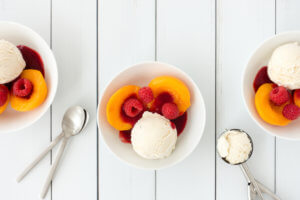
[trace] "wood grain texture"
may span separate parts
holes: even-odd
[[[97,199],[97,132],[96,123],[97,79],[97,57],[96,12],[96,0],[89,1],[81,0],[52,0],[52,42],[53,50],[57,60],[59,76],[59,85],[56,97],[53,105],[52,130],[54,139],[61,131],[61,121],[64,113],[68,107],[75,105],[79,105],[85,108],[90,114],[90,120],[84,131],[80,134],[70,139],[64,153],[53,183],[53,195],[52,200],[61,200],[70,199],[74,200],[93,199]],[[54,159],[58,149],[57,147],[52,154]]]
[[[292,141],[281,140],[277,140],[277,167],[276,176],[277,174],[276,183],[276,188],[278,193],[282,199],[294,200],[298,200],[300,196],[300,192],[298,186],[300,178],[299,167],[300,163],[300,159],[298,155],[300,151],[300,142]],[[300,2],[296,0],[277,0],[276,13],[276,32],[278,33],[293,30],[300,30],[300,23],[299,19],[300,15],[299,10],[300,6]]]
[[[46,156],[44,160],[19,184],[15,181],[17,176],[24,168],[39,152],[43,150],[50,140],[50,112],[48,111],[37,123],[21,131],[0,135],[0,156],[1,160],[0,175],[0,186],[1,190],[0,195],[0,199],[7,199],[11,200],[20,199],[24,199],[39,200],[40,185],[42,184],[43,180],[42,178],[50,165],[50,155]],[[43,1],[33,0],[24,1],[20,0],[2,0],[0,3],[0,20],[14,21],[28,26],[41,35],[49,44],[50,40],[50,0]],[[50,200],[51,196],[47,195],[46,200]],[[35,20],[35,16],[39,16],[39,20]],[[32,5],[35,5],[35,10],[32,9]],[[29,9],[32,13],[28,14]]]
[[[194,0],[190,1],[171,0],[157,1],[157,60],[175,65],[190,75],[199,87],[205,101],[207,113],[207,122],[203,137],[195,151],[185,160],[181,163],[171,168],[157,172],[157,200],[171,199],[176,200],[186,199],[193,200],[205,198],[211,200],[215,198],[215,25],[215,8],[214,1],[206,0],[200,1]]]
[[[275,25],[275,2],[271,0],[262,1],[258,0],[247,1],[227,0],[218,0],[217,13],[218,13],[217,20],[217,94],[217,135],[226,129],[233,128],[242,128],[252,136],[254,143],[254,152],[252,157],[249,161],[249,167],[255,177],[270,188],[274,189],[275,173],[275,149],[274,138],[270,136],[258,127],[248,114],[244,105],[241,93],[241,82],[244,68],[248,58],[252,52],[264,40],[268,37],[274,35]],[[217,160],[217,200],[247,200],[247,184],[239,168],[228,165],[218,157]]]
[[[153,61],[155,58],[155,7],[154,0],[103,0],[99,2],[99,90],[101,95],[105,86],[114,76],[127,67],[142,61]],[[155,186],[154,171],[149,171],[139,170],[132,167],[128,166],[117,159],[107,148],[102,141],[99,141],[99,191],[100,199],[119,200],[119,199],[128,200],[155,200]]]

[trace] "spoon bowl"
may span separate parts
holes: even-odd
[[[81,132],[81,131],[86,125],[88,121],[89,117],[87,111],[83,108],[79,106],[71,106],[65,113],[62,122],[62,128],[63,132],[68,133],[72,135],[76,135]]]

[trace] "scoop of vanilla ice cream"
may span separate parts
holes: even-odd
[[[147,159],[159,159],[163,158],[168,157],[175,148],[175,146],[177,139],[177,132],[176,128],[172,128],[171,123],[168,119],[159,114],[146,111],[143,115],[141,119],[135,124],[132,130],[131,137],[131,141],[134,149],[136,153],[143,157]]]
[[[294,42],[292,43],[288,43],[278,47],[274,51],[269,61],[268,68],[268,74],[271,80],[275,83],[281,86],[283,86],[291,90],[298,89],[300,88],[300,47],[298,42]]]
[[[250,140],[247,134],[243,132],[236,130],[232,130],[225,132],[218,140],[217,149],[221,157],[226,159],[230,164],[238,164],[243,162],[247,160],[249,157],[252,150],[252,145]]]
[[[21,53],[17,47],[13,44],[5,40],[0,40],[0,84],[4,84],[9,82],[13,80],[19,76],[22,72],[26,65]]]

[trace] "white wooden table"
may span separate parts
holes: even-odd
[[[54,103],[45,116],[34,125],[19,132],[0,135],[0,200],[32,200],[39,199],[38,195],[57,149],[51,154],[20,184],[15,183],[16,176],[32,158],[38,154],[60,131],[60,121],[66,108],[76,104],[86,107],[91,116],[91,120],[84,133],[73,138],[68,147],[50,191],[47,196],[46,200],[90,200],[94,199],[109,200],[184,200],[246,200],[246,183],[238,167],[228,166],[215,155],[215,137],[226,128],[241,128],[249,132],[253,137],[255,145],[254,155],[248,163],[256,178],[277,192],[283,200],[299,200],[300,196],[299,183],[300,143],[276,139],[266,134],[250,119],[242,102],[241,91],[241,76],[246,61],[250,53],[266,38],[282,31],[300,29],[300,1],[296,0],[129,0],[64,0],[0,0],[0,20],[16,21],[32,28],[40,34],[51,46],[57,59],[60,83]],[[193,154],[178,165],[162,171],[144,171],[135,169],[122,163],[113,156],[98,138],[96,116],[97,99],[106,83],[122,69],[138,62],[158,60],[178,66],[189,74],[197,83],[205,99],[207,108],[207,123],[204,136]]]

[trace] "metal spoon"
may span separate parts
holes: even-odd
[[[32,162],[28,165],[22,173],[18,176],[17,181],[18,182],[19,182],[37,165],[58,142],[62,139],[63,139],[61,146],[58,152],[54,162],[47,178],[41,194],[42,198],[44,198],[48,190],[50,184],[53,177],[59,161],[69,138],[72,136],[79,134],[87,124],[89,117],[89,116],[86,110],[79,106],[73,106],[68,109],[65,113],[62,122],[62,133],[58,135],[42,153]]]
[[[45,198],[51,182],[55,173],[57,167],[67,143],[68,139],[72,136],[74,136],[80,133],[86,125],[88,121],[88,114],[85,109],[79,106],[73,106],[75,107],[70,107],[66,112],[63,118],[62,124],[62,128],[64,135],[63,140],[55,159],[54,163],[53,163],[45,182],[45,183],[42,189],[41,198]]]

